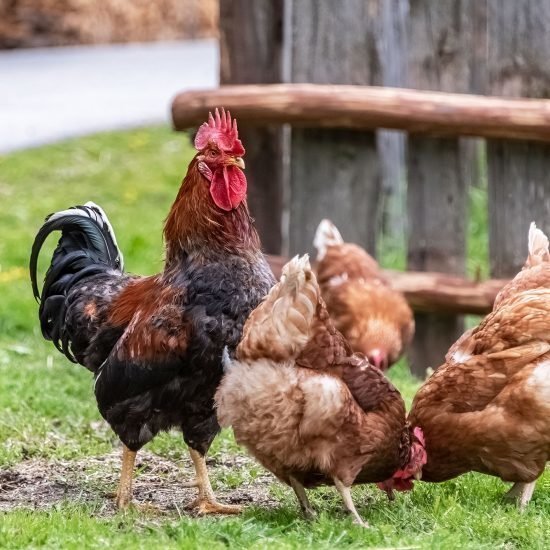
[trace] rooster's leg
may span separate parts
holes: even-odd
[[[120,479],[118,489],[116,495],[116,505],[118,509],[126,509],[132,500],[132,494],[133,472],[137,453],[128,449],[124,444],[123,448],[122,459],[122,465]]]
[[[225,505],[217,502],[211,486],[207,470],[205,456],[193,449],[189,449],[191,458],[192,458],[196,472],[196,485],[198,488],[198,496],[196,500],[193,504],[193,507],[197,508],[200,515],[213,513],[224,514],[239,514],[243,507],[235,505]]]
[[[297,479],[292,476],[289,476],[289,482],[295,493],[298,499],[301,508],[304,515],[306,519],[311,520],[316,517],[316,513],[311,505],[304,487]]]
[[[516,500],[520,509],[524,510],[531,499],[535,488],[536,481],[529,483],[525,483],[519,482],[515,483],[510,490],[506,493],[505,497],[510,500]]]
[[[364,527],[369,527],[368,523],[363,520],[359,515],[352,500],[350,487],[345,486],[343,482],[334,476],[333,480],[336,487],[342,497],[345,506],[348,511],[352,514],[354,518],[354,522]]]
[[[185,488],[191,488],[198,487],[198,483],[197,479],[191,479],[193,480],[184,481],[181,486]]]

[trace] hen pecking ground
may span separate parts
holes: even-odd
[[[137,501],[145,507],[125,514],[115,514],[110,494],[115,487],[119,456],[116,439],[97,413],[90,374],[64,360],[40,335],[28,275],[27,263],[31,241],[45,214],[64,207],[93,199],[105,208],[114,225],[130,271],[153,274],[161,265],[161,225],[192,153],[187,138],[160,127],[85,138],[0,158],[0,434],[0,548],[183,548],[266,547],[289,548],[382,547],[432,548],[543,548],[550,535],[550,474],[539,481],[532,504],[525,514],[502,502],[503,484],[497,479],[471,474],[441,485],[418,484],[413,494],[400,494],[393,504],[374,486],[353,489],[359,512],[372,526],[367,531],[355,526],[343,512],[339,498],[331,488],[312,492],[312,502],[320,514],[315,522],[303,521],[292,494],[243,454],[227,431],[215,441],[210,457],[214,483],[223,501],[245,503],[244,515],[234,518],[196,518],[188,515],[184,506],[195,492],[180,485],[193,474],[180,435],[164,434],[140,453],[136,487]],[[485,189],[475,188],[471,191],[470,269],[486,271]],[[418,383],[410,377],[403,362],[391,371],[391,377],[410,402]],[[403,249],[385,244],[384,264],[389,267],[403,266]]]

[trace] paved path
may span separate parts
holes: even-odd
[[[202,40],[169,43],[37,49],[0,52],[0,153],[33,146],[69,137],[100,131],[168,121],[171,97],[179,90],[214,87],[218,85],[218,46],[215,40]]]

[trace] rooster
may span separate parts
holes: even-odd
[[[228,113],[216,111],[199,129],[195,141],[196,152],[164,225],[165,263],[162,273],[148,277],[136,277],[123,273],[123,259],[107,216],[97,204],[89,203],[50,215],[36,236],[30,260],[30,271],[34,295],[40,300],[39,317],[43,335],[71,360],[84,366],[95,374],[94,388],[99,410],[123,443],[122,468],[116,503],[121,509],[131,502],[133,470],[137,451],[160,431],[175,427],[181,429],[195,467],[198,497],[195,503],[199,513],[238,513],[239,507],[220,504],[216,500],[208,478],[205,456],[219,429],[213,404],[214,394],[222,375],[222,352],[226,346],[232,354],[239,341],[245,320],[275,282],[260,247],[260,243],[246,204],[247,181],[243,172],[245,151],[239,138],[236,121]],[[40,293],[37,282],[37,263],[40,250],[47,236],[58,229],[62,232]]]
[[[224,364],[226,372],[215,397],[220,425],[233,428],[237,442],[245,446],[257,460],[280,480],[293,488],[305,515],[310,518],[314,513],[304,489],[323,484],[334,484],[342,496],[345,506],[358,524],[365,525],[355,508],[350,491],[351,484],[382,482],[393,477],[416,477],[425,461],[421,430],[412,431],[406,423],[404,402],[396,388],[362,354],[353,354],[349,345],[330,320],[315,277],[306,257],[292,259],[284,268],[281,279],[247,320],[234,362],[227,355]],[[413,484],[409,483],[396,488],[409,489]]]
[[[550,457],[550,256],[547,237],[532,223],[528,241],[529,254],[524,267],[498,294],[493,311],[476,327],[465,333],[449,350],[445,363],[426,381],[415,397],[409,418],[410,422],[424,431],[428,458],[423,470],[423,480],[435,482],[444,481],[471,471],[492,475],[514,484],[507,496],[517,500],[521,509],[531,500],[537,478],[542,474]]]
[[[333,223],[325,219],[319,224],[314,240],[314,245],[318,251],[316,271],[323,297],[326,301],[328,310],[337,328],[347,339],[354,350],[365,354],[371,363],[383,370],[389,369],[403,354],[405,349],[411,341],[414,333],[414,320],[412,312],[403,295],[392,288],[382,273],[378,264],[366,251],[357,245],[344,242],[338,230]]]

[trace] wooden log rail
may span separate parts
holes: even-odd
[[[271,84],[267,85],[238,85],[209,90],[189,91],[178,94],[171,105],[175,130],[182,130],[196,126],[203,122],[208,111],[221,106],[230,110],[239,121],[251,125],[281,124],[288,123],[294,126],[309,127],[366,129],[386,128],[439,136],[472,136],[542,141],[550,141],[550,100],[505,98],[396,88],[344,85],[288,84]]]
[[[494,301],[498,292],[508,281],[504,280],[489,280],[478,282],[447,274],[430,272],[400,272],[387,270],[383,272],[390,282],[393,288],[403,293],[413,310],[417,312],[443,313],[450,314],[486,314],[492,310]],[[268,260],[275,275],[279,279],[283,266],[288,260],[280,256],[268,255]]]

